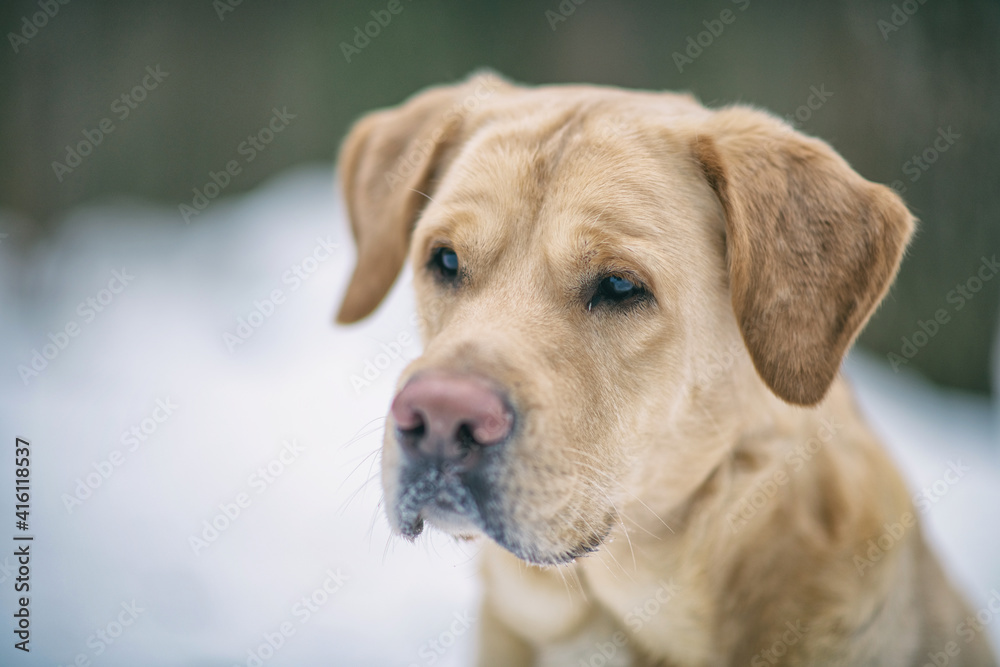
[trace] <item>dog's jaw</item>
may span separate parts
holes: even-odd
[[[399,469],[395,486],[398,490],[398,496],[388,509],[389,517],[394,528],[405,538],[413,540],[422,533],[426,520],[444,532],[451,534],[467,534],[477,530],[480,523],[478,505],[458,474],[444,467],[429,465],[409,465]]]
[[[515,494],[497,492],[503,485],[503,470],[500,464],[489,468],[487,473],[470,474],[457,472],[445,466],[404,464],[384,471],[390,482],[387,487],[387,515],[392,529],[407,540],[414,541],[428,525],[456,538],[466,540],[486,536],[498,545],[524,561],[533,565],[548,566],[570,563],[599,549],[611,532],[615,519],[612,511],[606,511],[600,521],[589,521],[587,530],[575,530],[576,539],[569,544],[559,530],[570,521],[556,517],[555,522],[527,523],[516,518],[519,509]]]

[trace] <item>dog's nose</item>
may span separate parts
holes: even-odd
[[[513,424],[513,413],[496,389],[485,380],[475,376],[441,372],[418,376],[405,385],[392,402],[391,412],[404,448],[421,457],[435,457],[454,463],[473,465],[480,448],[500,443],[510,434]]]

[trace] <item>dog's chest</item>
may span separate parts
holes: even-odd
[[[587,584],[596,602],[605,609],[633,644],[650,657],[670,660],[669,664],[686,665],[713,665],[714,655],[711,630],[713,622],[709,597],[696,570],[679,562],[676,567],[638,568],[638,573],[630,572],[631,556],[626,551],[614,555],[624,567],[599,562],[589,563],[585,569]]]

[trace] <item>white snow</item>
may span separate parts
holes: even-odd
[[[353,251],[328,164],[291,171],[247,195],[217,200],[188,226],[176,210],[123,200],[81,208],[69,214],[54,237],[26,257],[15,255],[11,237],[0,243],[0,438],[0,495],[7,524],[0,541],[13,537],[13,443],[16,435],[31,440],[31,654],[15,651],[13,634],[5,629],[0,663],[34,665],[285,665],[418,666],[467,664],[476,630],[468,622],[477,615],[475,549],[432,534],[412,545],[390,537],[379,507],[378,453],[382,421],[399,370],[419,352],[406,277],[374,317],[351,328],[333,326],[332,317],[352,266]],[[915,492],[942,479],[953,461],[971,468],[923,516],[933,542],[977,609],[1000,587],[1000,464],[990,401],[933,387],[911,373],[895,374],[880,360],[854,353],[846,367],[864,407],[908,476]],[[13,612],[14,547],[0,547],[0,587],[5,615]],[[231,352],[224,337],[256,309],[274,312]],[[18,366],[30,367],[34,351],[54,357],[38,375],[22,380]],[[296,286],[293,266],[314,271]],[[224,527],[208,542],[204,521]],[[99,313],[85,301],[110,297]],[[67,508],[78,488],[88,497]],[[144,441],[125,434],[145,426]],[[1000,621],[988,627],[1000,644]],[[207,540],[196,554],[191,537]],[[263,645],[265,661],[249,658]],[[268,655],[266,635],[279,647]],[[300,601],[312,595],[312,611]]]

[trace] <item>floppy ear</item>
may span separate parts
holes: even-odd
[[[751,109],[735,107],[716,112],[705,122],[692,146],[706,178],[721,202],[725,217],[727,259],[732,303],[741,333],[759,375],[777,396],[792,404],[813,405],[822,399],[838,371],[842,357],[890,286],[915,223],[901,199],[889,188],[865,180],[824,142],[800,134],[772,116]]]
[[[414,222],[433,190],[443,168],[443,157],[455,140],[467,116],[503,82],[495,75],[485,72],[457,85],[434,88],[418,94],[400,106],[370,113],[355,124],[344,141],[338,161],[338,169],[357,248],[357,263],[337,316],[339,323],[352,323],[371,313],[389,291],[404,263]]]

